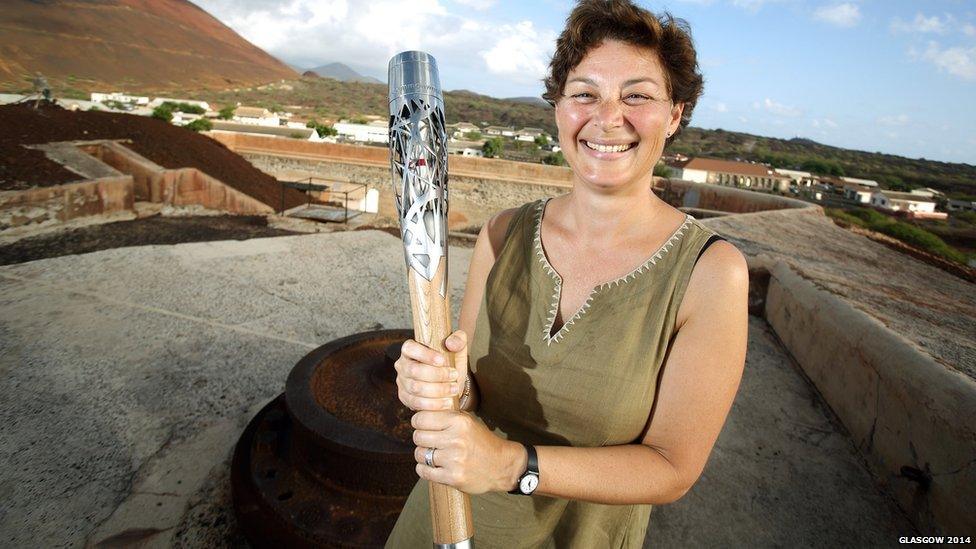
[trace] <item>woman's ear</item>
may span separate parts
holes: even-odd
[[[678,129],[680,125],[685,104],[683,103],[676,103],[672,108],[671,115],[668,126],[668,136],[673,135]]]

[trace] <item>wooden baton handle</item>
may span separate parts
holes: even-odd
[[[447,350],[444,344],[446,339],[451,333],[451,312],[448,294],[442,297],[439,291],[446,275],[447,258],[443,257],[432,281],[428,281],[412,269],[408,269],[408,281],[410,292],[415,340],[444,354],[448,360],[448,367],[456,368],[456,361],[462,358],[466,360],[466,353],[458,353],[461,357]],[[452,487],[439,483],[429,482],[429,493],[434,547],[441,545],[454,545],[471,539],[473,534],[470,500],[468,495]],[[453,401],[453,410],[459,410],[459,396],[454,396]]]

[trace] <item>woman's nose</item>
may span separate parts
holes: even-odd
[[[599,102],[594,116],[594,120],[602,129],[606,130],[618,127],[623,125],[623,109],[620,102],[615,100],[604,100]]]

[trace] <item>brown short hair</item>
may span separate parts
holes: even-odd
[[[670,144],[690,121],[692,113],[703,90],[703,78],[699,70],[696,53],[687,22],[673,17],[666,12],[659,16],[634,4],[629,0],[580,0],[567,19],[566,26],[557,40],[555,53],[549,64],[549,71],[544,81],[547,90],[542,97],[553,106],[561,97],[569,72],[578,65],[589,51],[609,39],[619,40],[635,46],[648,48],[656,51],[664,69],[668,94],[675,103],[685,103],[679,128],[665,143]]]

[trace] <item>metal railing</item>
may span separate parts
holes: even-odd
[[[367,184],[338,181],[333,181],[314,176],[295,181],[279,181],[281,188],[281,194],[279,214],[285,214],[285,189],[293,189],[305,192],[307,200],[304,210],[294,216],[313,219],[321,221],[346,223],[364,212],[360,210],[354,210],[351,216],[349,208],[350,195],[361,193],[364,204],[368,188]],[[331,214],[338,211],[339,206],[342,213],[341,217]],[[319,199],[313,201],[313,193],[318,193]],[[342,196],[337,201],[336,195]]]

